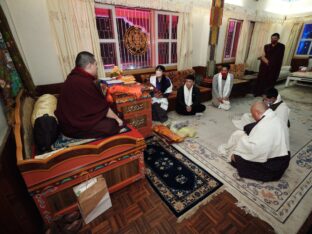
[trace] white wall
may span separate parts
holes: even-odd
[[[296,15],[311,15],[312,11],[312,1],[310,0],[291,1],[279,0],[261,0],[263,1],[259,1],[259,7],[264,10],[264,11],[283,15],[287,16]]]
[[[0,0],[0,3],[4,11],[9,22],[10,27],[14,37],[17,42],[19,49],[31,75],[35,85],[39,85],[57,83],[64,81],[61,71],[57,56],[57,52],[49,25],[47,8],[45,0]]]

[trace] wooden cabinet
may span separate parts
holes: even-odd
[[[142,97],[138,99],[131,95],[123,94],[114,94],[114,100],[116,104],[117,110],[123,113],[125,121],[130,124],[140,132],[145,138],[151,136],[152,132],[152,128],[151,105],[151,98],[148,91],[143,91]]]

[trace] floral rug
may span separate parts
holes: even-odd
[[[219,145],[226,142],[235,128],[231,120],[244,113],[249,111],[251,103],[258,99],[251,97],[245,97],[231,100],[232,109],[226,112],[212,107],[210,103],[206,103],[207,109],[203,116],[199,117],[182,117],[173,112],[169,115],[171,121],[180,120],[188,120],[193,128],[197,129],[197,137],[187,139],[183,142],[179,144],[174,144],[174,147],[183,153],[189,158],[221,181],[225,185],[225,189],[237,198],[239,207],[269,223],[278,233],[296,233],[304,222],[312,210],[312,105],[289,101],[286,101],[291,110],[290,117],[291,126],[290,131],[290,144],[292,156],[290,165],[286,172],[280,181],[265,183],[247,179],[240,178],[237,173],[236,169],[231,166],[224,157],[220,156],[217,149]]]
[[[216,192],[223,184],[207,172],[186,157],[173,147],[162,141],[157,135],[147,140],[147,147],[144,153],[144,159],[146,167],[146,175],[148,180],[153,188],[160,196],[174,214],[181,219],[189,217],[194,212],[193,208],[198,206],[200,203],[207,202],[211,195],[216,195]]]

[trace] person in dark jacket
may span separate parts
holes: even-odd
[[[151,84],[153,88],[153,92],[151,93],[152,97],[152,120],[154,121],[158,121],[163,123],[167,121],[168,119],[167,112],[169,104],[168,99],[168,97],[172,91],[173,86],[170,79],[169,78],[165,76],[164,71],[165,73],[165,67],[161,65],[158,65],[155,70],[155,75],[150,76],[150,84]]]
[[[199,88],[194,85],[194,83],[195,77],[192,75],[188,75],[185,80],[185,84],[178,89],[177,94],[176,105],[175,109],[178,114],[185,115],[194,115],[197,113],[201,113],[205,111],[206,107],[202,104],[200,104],[200,93]]]
[[[76,67],[71,72],[64,83],[59,97],[55,114],[59,122],[60,130],[66,136],[74,138],[93,138],[109,136],[119,133],[120,129],[123,125],[123,121],[114,113],[107,102],[106,98],[96,84],[97,78],[97,64],[93,54],[83,51],[77,55],[75,63]]]
[[[274,87],[279,76],[283,60],[285,48],[284,44],[278,42],[281,36],[277,33],[273,33],[271,37],[271,43],[264,46],[263,56],[259,57],[261,62],[260,64],[257,82],[254,92],[254,96],[260,96],[264,94],[265,90],[269,89]]]

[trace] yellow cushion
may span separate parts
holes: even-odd
[[[55,114],[54,116],[54,111],[56,110],[57,102],[57,98],[54,96],[50,94],[45,94],[41,96],[40,96],[36,102],[33,110],[31,120],[32,126],[34,126],[35,120],[39,117],[43,116],[44,114],[48,114],[48,115],[56,118]]]

